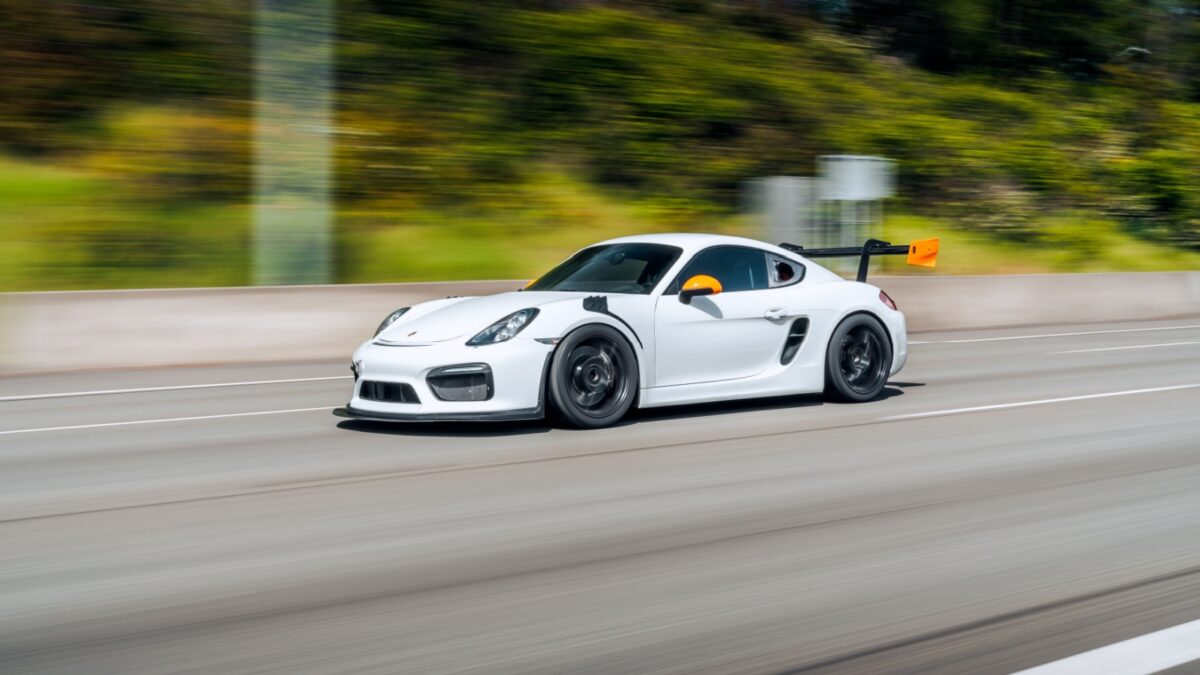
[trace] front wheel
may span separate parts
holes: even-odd
[[[561,342],[552,359],[548,385],[550,401],[557,416],[570,425],[582,428],[597,428],[611,425],[621,419],[633,404],[638,384],[637,362],[633,350],[621,334],[610,326],[590,325],[578,329],[571,333]]]
[[[826,393],[835,399],[851,402],[865,402],[878,397],[886,384],[892,363],[892,350],[883,325],[874,317],[867,314],[856,314],[845,319],[834,332],[828,346],[826,360]]]

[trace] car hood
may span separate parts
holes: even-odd
[[[413,345],[428,344],[461,338],[468,339],[493,323],[516,311],[531,307],[541,308],[554,303],[576,301],[591,294],[585,293],[553,292],[510,292],[489,296],[471,297],[460,299],[427,312],[420,312],[421,305],[415,305],[411,311],[417,315],[411,318],[403,317],[376,337],[374,341],[386,344],[404,344]]]

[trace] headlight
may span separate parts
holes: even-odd
[[[467,346],[477,346],[504,342],[514,337],[537,316],[539,310],[535,308],[526,308],[513,313],[499,320],[476,335],[467,342]]]
[[[387,316],[379,325],[374,334],[374,336],[378,336],[383,331],[397,320],[411,308],[405,307],[396,310]]]

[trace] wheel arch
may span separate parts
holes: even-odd
[[[644,350],[636,339],[631,339],[626,326],[620,325],[613,321],[606,315],[597,315],[596,319],[577,322],[564,332],[552,350],[548,352],[543,371],[541,383],[542,391],[545,392],[543,413],[548,419],[551,415],[552,402],[549,393],[554,362],[562,346],[570,335],[584,329],[597,326],[607,327],[614,330],[629,348],[634,360],[634,367],[637,372],[637,384],[634,388],[633,397],[629,410],[639,409],[645,374],[642,356]]]
[[[588,327],[595,326],[603,326],[614,329],[628,345],[634,356],[635,365],[638,375],[638,385],[634,403],[635,408],[640,398],[641,390],[644,386],[643,382],[644,374],[642,365],[643,361],[642,354],[644,350],[637,341],[631,339],[624,327],[611,321],[601,319],[597,320],[582,321],[574,325],[565,332],[551,351],[545,371],[544,377],[548,379],[550,375],[550,369],[549,364],[561,346],[571,334]]]
[[[895,340],[888,322],[876,312],[868,308],[854,308],[839,316],[835,321],[831,322],[829,333],[826,341],[824,353],[827,360],[833,338],[840,326],[854,316],[863,315],[869,316],[878,322],[882,328],[889,345],[889,349],[894,363],[896,357],[895,348]],[[822,379],[828,384],[828,371],[822,367]],[[888,364],[890,369],[893,364]]]
[[[830,333],[826,345],[826,350],[828,350],[830,342],[837,330],[844,322],[857,315],[867,315],[874,319],[880,324],[889,343],[889,347],[893,354],[893,359],[895,352],[895,340],[888,322],[876,312],[870,309],[864,308],[858,308],[849,311],[839,317],[832,325]]]
[[[646,388],[648,375],[643,365],[647,360],[648,348],[630,326],[623,321],[619,321],[609,314],[593,313],[573,322],[562,331],[557,343],[551,353],[556,353],[559,347],[572,333],[589,326],[604,326],[615,330],[622,338],[633,352],[638,372],[638,397],[639,401],[641,389]]]

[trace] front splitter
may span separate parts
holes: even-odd
[[[544,418],[544,411],[541,406],[530,408],[505,411],[433,413],[416,414],[396,413],[387,413],[359,410],[348,405],[333,409],[333,415],[346,418],[367,421],[392,422],[475,422],[535,420]]]

